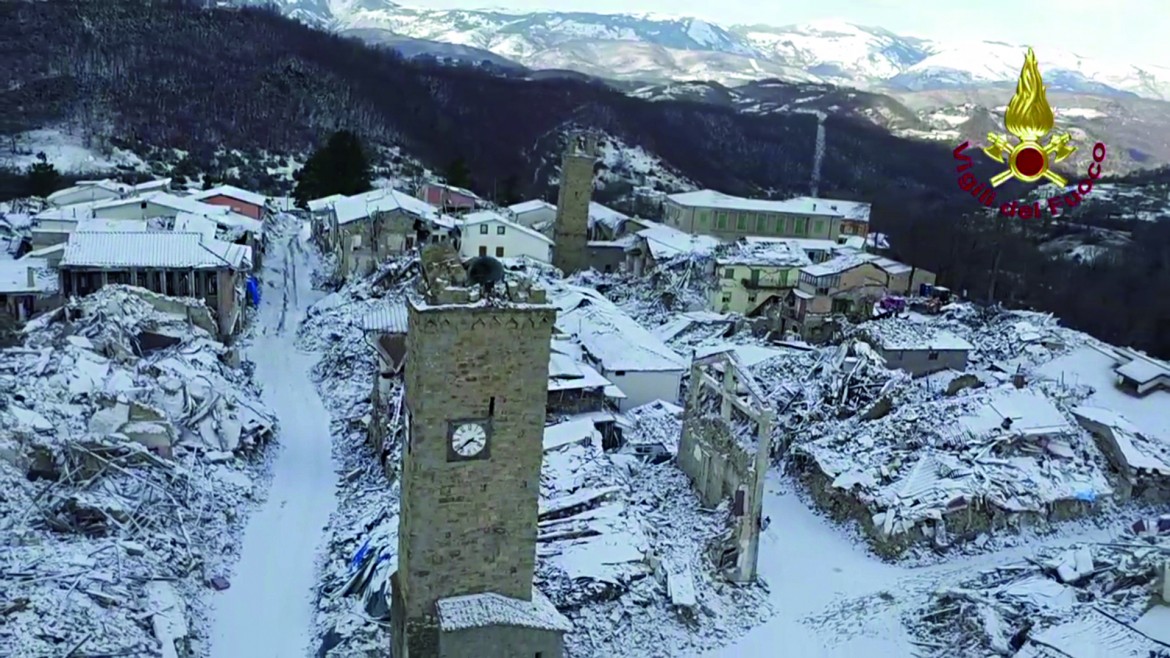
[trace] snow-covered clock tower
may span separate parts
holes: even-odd
[[[541,290],[515,284],[493,295],[469,282],[448,246],[439,244],[424,251],[423,289],[410,305],[405,372],[405,412],[408,434],[402,456],[398,569],[393,578],[392,627],[394,658],[454,658],[458,656],[562,656],[561,637],[569,624],[533,586],[550,340],[556,313]]]

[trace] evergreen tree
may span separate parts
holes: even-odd
[[[519,178],[515,173],[506,177],[502,182],[497,203],[504,206],[509,206],[523,201],[520,194],[520,182]]]
[[[61,176],[52,163],[48,162],[44,151],[37,154],[38,161],[29,166],[26,177],[27,195],[38,197],[46,197],[61,187]]]
[[[472,185],[471,172],[469,167],[463,157],[460,156],[450,163],[447,168],[444,175],[448,185],[469,189]]]
[[[294,176],[297,182],[294,193],[298,206],[305,207],[309,200],[335,194],[352,195],[371,190],[371,166],[358,136],[350,131],[342,130],[334,133],[325,145],[317,149]]]

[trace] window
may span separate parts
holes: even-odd
[[[723,293],[722,298],[722,303],[724,304],[728,304],[732,301],[732,297],[731,293]]]
[[[760,270],[756,269],[750,269],[750,280],[752,284],[758,284],[760,276]]]
[[[503,257],[504,255],[504,247],[500,246],[495,248],[495,256],[498,257]]]
[[[735,279],[735,268],[727,268],[724,270],[723,277],[725,279]]]
[[[736,224],[737,230],[747,230],[748,220],[748,213],[737,213]]]
[[[615,371],[614,374],[616,376],[625,376],[626,372],[627,371],[622,370],[618,370],[620,371]]]
[[[702,225],[707,225],[709,221],[709,211],[703,210],[698,213],[699,223]]]
[[[795,233],[799,236],[803,236],[807,234],[808,222],[808,218],[797,218],[796,221],[796,228]]]
[[[748,294],[747,299],[748,303],[755,303],[757,300],[757,293],[753,292]]]
[[[819,295],[828,295],[829,293],[829,288],[827,287],[817,287],[816,290],[816,294]]]
[[[756,216],[756,231],[761,234],[767,232],[768,218],[764,214],[760,214]]]
[[[938,351],[930,351],[927,358],[931,361],[938,361],[940,356]]]
[[[790,235],[795,232],[795,219],[792,217],[788,217],[784,220],[785,222],[785,234]]]
[[[496,230],[497,235],[504,235],[506,232],[506,227],[502,225],[501,225],[497,227],[497,232]]]
[[[717,222],[716,220],[717,228],[722,229],[727,229],[728,216],[726,212],[717,212],[716,216]]]
[[[814,233],[817,235],[821,235],[824,230],[824,219],[817,219],[814,223]]]
[[[479,233],[482,235],[486,235],[489,231],[486,223],[480,225]]]
[[[851,302],[847,299],[833,299],[831,308],[833,313],[838,313],[845,314],[849,312],[851,307]]]
[[[478,255],[481,256],[487,256],[487,247],[485,246],[479,246],[478,251]]]

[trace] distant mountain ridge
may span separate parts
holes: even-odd
[[[382,0],[234,0],[234,4],[273,4],[290,17],[341,32],[383,30],[401,37],[475,48],[535,69],[570,69],[604,77],[654,82],[708,80],[732,85],[771,77],[800,82],[817,82],[874,91],[917,91],[962,88],[1016,80],[1025,46],[993,42],[947,42],[903,36],[881,28],[860,26],[841,21],[820,21],[802,25],[719,25],[702,19],[651,14],[603,14],[579,12],[525,12],[501,10],[440,10],[413,8]],[[1136,96],[1170,101],[1170,68],[1109,63],[1063,51],[1045,50],[1038,52],[1046,84],[1054,91]]]

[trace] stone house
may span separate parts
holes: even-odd
[[[888,368],[904,370],[914,376],[920,376],[948,369],[961,372],[966,369],[969,355],[974,346],[969,342],[953,333],[901,318],[887,318],[867,323],[862,336],[885,360]]]
[[[544,200],[531,200],[509,206],[505,209],[510,213],[513,220],[520,224],[534,229],[539,225],[550,225],[556,218],[556,206]]]
[[[106,231],[79,231],[70,235],[59,267],[61,293],[66,296],[83,296],[110,284],[124,284],[138,286],[163,295],[201,298],[216,314],[221,338],[230,337],[241,327],[244,307],[244,276],[251,268],[249,247],[216,240],[205,240],[201,234],[165,231],[128,232]]]
[[[842,235],[849,236],[842,228],[847,225],[850,231],[856,231],[863,225],[867,231],[870,207],[867,203],[803,197],[784,200],[762,200],[737,197],[710,190],[667,195],[663,203],[664,223],[687,233],[711,235],[730,240],[746,236],[781,237],[823,239],[838,242]]]
[[[710,309],[717,312],[752,316],[771,300],[784,298],[789,290],[796,287],[800,274],[800,268],[812,264],[809,258],[795,241],[748,242],[744,241],[721,249],[715,260],[715,274],[718,284],[711,292]]]
[[[810,340],[823,340],[831,329],[827,322],[835,315],[857,318],[870,318],[875,303],[888,294],[904,295],[913,294],[924,283],[934,284],[935,275],[928,271],[872,254],[853,251],[836,256],[825,262],[802,267],[797,287],[788,293],[784,307],[780,311],[779,318],[781,331],[794,332]]]
[[[444,239],[454,226],[453,222],[440,214],[437,208],[405,193],[391,188],[383,188],[335,200],[327,206],[328,212],[320,216],[325,225],[314,233],[319,237],[323,250],[337,255],[338,275],[344,278],[355,275],[362,276],[372,271],[388,256],[412,250],[422,245]]]
[[[191,198],[206,204],[230,208],[234,212],[258,220],[264,219],[269,199],[263,195],[230,185],[222,185],[192,194]]]
[[[479,256],[491,256],[497,258],[509,258],[526,257],[548,263],[552,261],[553,240],[533,229],[512,221],[493,211],[479,211],[465,216],[460,223],[459,255],[465,260]]]
[[[43,259],[26,256],[17,260],[0,260],[0,313],[19,322],[26,321],[38,312],[51,308],[57,301],[58,282],[55,274],[50,268],[49,262]]]

